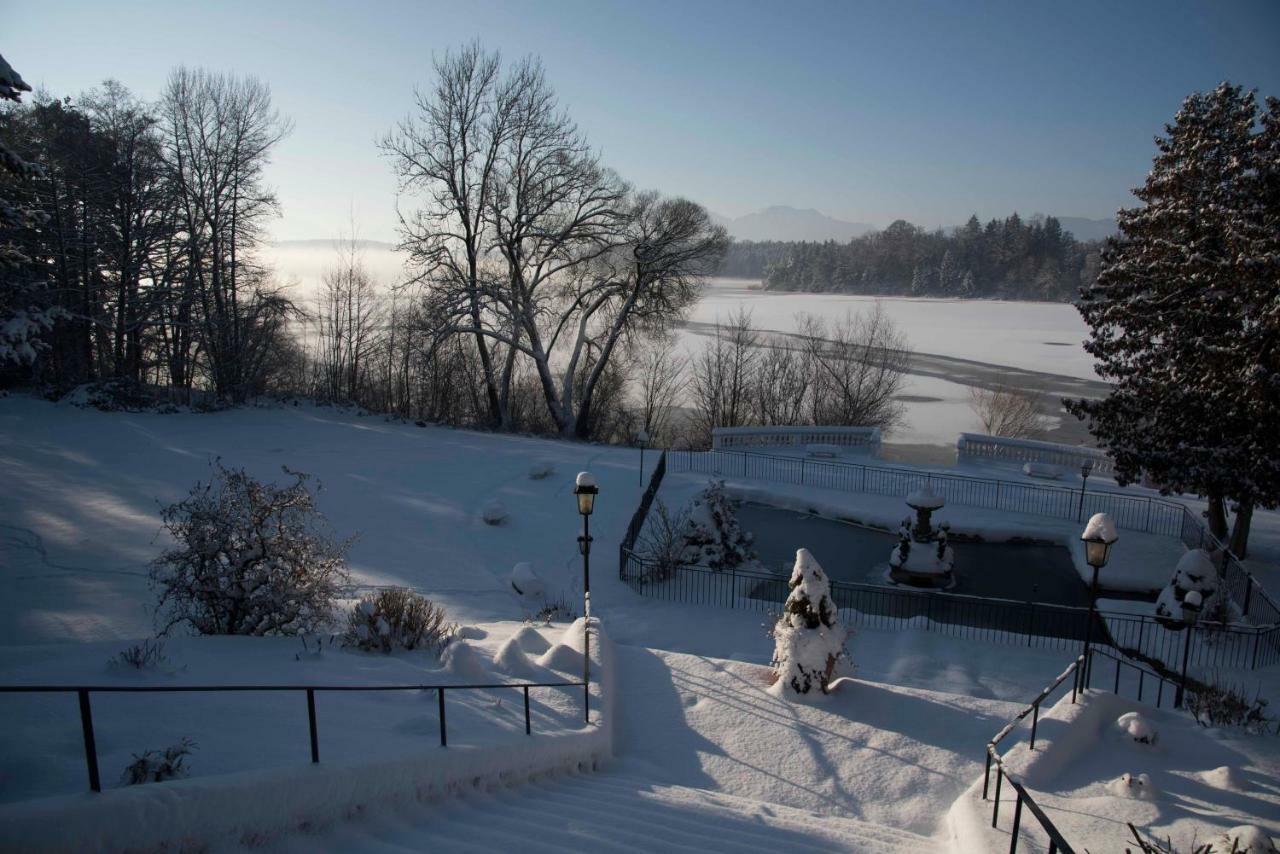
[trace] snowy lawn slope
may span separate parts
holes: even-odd
[[[437,692],[318,693],[316,698],[321,764],[310,764],[304,694],[94,694],[95,720],[104,792],[87,793],[74,695],[50,699],[37,695],[4,697],[4,797],[29,797],[57,789],[80,791],[0,805],[0,850],[54,851],[155,849],[187,842],[258,842],[301,829],[314,830],[378,804],[433,799],[463,791],[516,783],[555,772],[593,770],[612,753],[613,646],[597,628],[594,641],[593,722],[583,723],[581,688],[531,688],[532,736],[524,733],[522,692],[515,689],[445,692],[449,747],[439,746]],[[471,665],[449,672],[423,653],[394,656],[331,651],[316,659],[289,663],[292,645],[280,639],[199,638],[175,646],[186,668],[149,678],[152,684],[218,684],[233,676],[235,684],[452,684],[502,682],[511,678],[491,657],[512,661],[512,647],[541,652],[542,665],[529,663],[523,650],[515,654],[539,681],[571,681],[581,676],[582,621],[538,633],[508,624],[494,626],[485,639],[454,642],[475,644]],[[137,685],[138,677],[102,672],[86,662],[86,655],[105,652],[100,644],[75,648],[78,654],[57,656],[58,647],[27,663],[7,662],[6,681],[38,682],[41,673],[58,680]],[[190,759],[190,778],[125,787],[116,778],[135,752],[171,744],[184,735],[194,736],[200,747]],[[7,657],[25,659],[25,649],[10,649]]]
[[[1004,753],[1009,770],[1021,777],[1034,798],[1077,851],[1119,851],[1132,841],[1126,821],[1155,834],[1161,841],[1170,837],[1179,850],[1191,851],[1193,839],[1199,844],[1213,841],[1215,851],[1231,849],[1218,838],[1223,831],[1244,824],[1260,825],[1272,837],[1280,836],[1280,740],[1273,735],[1249,735],[1233,728],[1209,729],[1199,726],[1189,714],[1168,708],[1160,710],[1093,690],[1079,704],[1071,705],[1069,692],[1041,716],[1035,752],[1028,750],[1026,740]],[[999,828],[992,830],[990,803],[981,801],[981,778],[954,803],[949,816],[959,851],[1007,850],[1016,794],[1010,786],[1003,789]],[[1046,851],[1048,841],[1028,812],[1023,812],[1021,850]],[[1117,723],[1121,716],[1137,711],[1143,728],[1155,735],[1154,744],[1139,743]]]

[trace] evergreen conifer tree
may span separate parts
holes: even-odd
[[[780,688],[800,695],[807,694],[816,687],[826,694],[834,674],[835,665],[845,654],[846,631],[839,621],[836,607],[831,598],[829,581],[822,568],[807,549],[802,548],[797,551],[795,564],[789,582],[790,592],[781,614],[771,633],[775,641],[775,652],[772,664]]]
[[[1091,330],[1085,349],[1097,358],[1097,371],[1114,386],[1106,399],[1067,402],[1114,457],[1121,484],[1146,474],[1165,490],[1208,495],[1211,526],[1219,537],[1225,535],[1224,499],[1238,508],[1230,548],[1244,557],[1253,506],[1271,506],[1280,501],[1280,324],[1280,102],[1271,97],[1261,111],[1252,92],[1224,83],[1212,92],[1191,94],[1157,143],[1158,152],[1145,185],[1134,192],[1143,205],[1117,214],[1121,234],[1104,249],[1097,283],[1084,287],[1078,308]]]

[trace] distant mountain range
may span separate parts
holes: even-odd
[[[787,206],[771,206],[760,211],[735,218],[724,217],[713,213],[712,217],[717,223],[725,226],[731,236],[737,240],[812,241],[834,240],[843,242],[877,229],[875,225],[845,221],[828,216],[814,209],[799,209]]]

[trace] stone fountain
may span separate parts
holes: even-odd
[[[933,491],[929,483],[907,496],[906,503],[916,514],[914,527],[910,518],[905,518],[899,530],[899,542],[891,553],[889,563],[889,580],[895,583],[924,588],[946,588],[954,585],[953,563],[954,555],[948,543],[949,524],[944,522],[936,530],[931,523],[932,514],[945,505],[945,499]]]

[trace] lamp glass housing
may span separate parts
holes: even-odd
[[[1087,479],[1091,474],[1093,465],[1092,461],[1087,461],[1081,464],[1081,473],[1083,479]]]
[[[577,497],[578,505],[578,512],[584,516],[588,516],[592,514],[594,507],[594,502],[595,498],[598,493],[598,487],[592,486],[579,486],[575,488],[574,493]]]
[[[1087,563],[1092,567],[1101,568],[1106,565],[1109,557],[1109,552],[1112,544],[1101,539],[1085,539],[1086,559]]]

